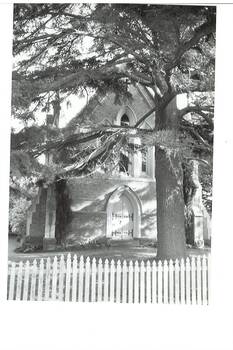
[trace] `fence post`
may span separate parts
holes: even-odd
[[[180,291],[179,274],[179,269],[180,271],[179,262],[177,258],[175,261],[175,303],[178,304],[179,304],[180,300],[178,299],[180,298],[179,295]]]
[[[185,271],[186,283],[186,304],[190,304],[191,300],[190,295],[190,273],[191,269],[190,264],[190,260],[187,256],[186,261]]]
[[[151,303],[151,266],[149,261],[148,259],[146,266],[146,303]]]
[[[111,260],[110,273],[110,301],[113,302],[115,301],[115,292],[114,294],[115,288],[115,263],[113,259]]]
[[[49,257],[48,256],[46,263],[46,271],[45,288],[45,299],[46,301],[49,300],[50,290],[50,282],[51,266],[51,262]]]
[[[98,273],[97,271],[98,277],[98,290],[97,301],[100,302],[102,301],[102,279],[103,269],[102,264],[102,260],[101,257],[98,261]]]
[[[174,277],[173,273],[174,274],[173,262],[170,258],[169,263],[169,303],[172,304],[174,303]]]
[[[73,302],[75,302],[77,299],[77,256],[76,253],[73,257],[72,270],[72,293],[71,297]]]
[[[69,254],[67,255],[66,268],[66,277],[65,294],[65,301],[69,301],[70,299],[70,288],[71,272],[71,255]]]
[[[137,259],[134,266],[134,303],[138,303],[139,301],[139,265]]]
[[[193,256],[191,259],[191,292],[192,304],[196,304],[196,268],[195,259]]]
[[[203,305],[207,305],[207,260],[206,256],[203,256],[202,263],[202,269],[203,273],[202,286],[203,296],[202,294],[203,300]]]
[[[17,275],[17,279],[16,296],[16,300],[21,300],[21,295],[22,289],[21,291],[22,285],[22,277],[23,267],[23,263],[22,260],[19,264],[19,266]]]
[[[210,281],[211,275],[210,261],[210,257],[208,257],[207,262],[207,282],[208,286],[207,291],[207,301],[208,305],[210,302],[210,300],[211,296],[210,298],[211,284],[211,279]]]
[[[104,301],[107,302],[108,300],[108,296],[109,292],[108,294],[109,286],[109,264],[108,259],[105,259],[104,268]]]
[[[13,262],[11,263],[10,278],[9,295],[9,300],[14,300],[14,296],[15,284],[15,264],[16,266],[15,262]]]
[[[157,267],[156,262],[157,261],[153,260],[152,265],[152,303],[157,303]]]
[[[201,279],[202,281],[201,274],[202,274],[201,267],[201,260],[199,255],[197,258],[197,304],[200,305],[202,304],[201,291]]]
[[[184,260],[182,257],[180,264],[180,300],[181,304],[185,304],[185,269]]]
[[[43,287],[44,271],[44,262],[43,258],[41,259],[40,260],[39,269],[39,273],[38,290],[38,296],[37,300],[39,301],[43,300]]]
[[[127,296],[128,292],[127,287],[127,272],[128,272],[126,260],[123,261],[122,278],[122,302],[125,303],[127,302]]]
[[[56,296],[57,290],[57,258],[55,255],[54,260],[52,266],[53,271],[52,274],[52,285],[51,300],[56,300],[57,294]]]
[[[32,267],[31,285],[30,297],[31,298],[29,299],[34,301],[36,296],[36,283],[37,267],[37,263],[36,259],[34,259]]]
[[[83,284],[84,268],[84,261],[83,256],[81,256],[79,262],[79,278],[78,295],[78,300],[79,302],[83,302]]]
[[[85,267],[85,289],[84,300],[85,302],[89,302],[89,298],[90,284],[90,259],[91,258],[87,257]]]
[[[91,274],[92,278],[91,283],[91,300],[92,302],[96,302],[96,260],[94,257],[92,260],[92,269]]]
[[[130,260],[129,265],[129,275],[128,292],[128,302],[131,303],[133,302],[133,265],[132,260]]]
[[[117,261],[116,276],[116,302],[119,303],[121,302],[121,264],[120,260]]]
[[[25,266],[24,281],[23,299],[24,300],[28,300],[28,295],[29,279],[29,273],[30,265],[29,267],[29,262],[27,259]]]
[[[163,265],[163,303],[166,304],[168,303],[168,265],[167,260],[164,260]]]
[[[140,266],[140,303],[145,303],[145,265],[143,260],[142,259]]]
[[[59,265],[59,283],[58,298],[60,301],[64,300],[64,280],[65,266],[64,257],[65,256],[61,255]]]
[[[162,303],[163,299],[162,290],[163,292],[162,286],[163,288],[163,276],[162,274],[163,272],[162,268],[162,264],[161,260],[159,260],[158,265],[158,303]]]

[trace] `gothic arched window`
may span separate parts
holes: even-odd
[[[120,152],[122,153],[120,153],[119,166],[119,171],[129,175],[129,158],[127,153]]]
[[[123,114],[121,118],[121,126],[129,126],[130,123],[129,118],[126,114]]]

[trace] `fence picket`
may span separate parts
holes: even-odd
[[[202,274],[201,267],[201,260],[199,255],[197,258],[197,277],[196,281],[197,283],[196,287],[197,291],[197,304],[200,305],[202,304],[201,291],[201,284],[202,280],[201,275]]]
[[[113,302],[115,301],[115,264],[114,260],[111,260],[110,273],[110,301]]]
[[[129,275],[128,282],[128,302],[131,303],[133,302],[133,265],[132,260],[130,260],[129,265],[129,273],[128,277]]]
[[[196,304],[197,299],[196,298],[196,270],[195,257],[192,257],[191,260],[191,292],[192,300],[192,304]]]
[[[65,256],[61,255],[59,265],[59,280],[58,295],[58,299],[61,301],[65,300],[64,299],[64,282],[65,270],[65,266],[64,257]]]
[[[151,266],[149,261],[148,259],[146,266],[146,303],[151,303]]]
[[[65,301],[69,301],[70,299],[70,290],[71,274],[71,255],[69,254],[67,255],[66,268],[66,276],[65,293]]]
[[[108,294],[109,286],[109,264],[108,259],[105,259],[104,268],[104,301],[107,302],[109,297],[108,295],[109,293]]]
[[[144,261],[141,261],[140,268],[140,303],[145,303],[145,266]]]
[[[85,267],[85,285],[84,300],[85,302],[89,302],[90,283],[90,259],[91,258],[87,257]]]
[[[163,303],[166,304],[168,303],[168,265],[167,260],[164,260],[163,265]]]
[[[190,284],[190,274],[191,268],[190,264],[190,260],[187,256],[186,260],[185,273],[185,281],[186,297],[186,304],[190,304],[191,302],[190,291],[191,293]]]
[[[161,260],[159,260],[158,265],[158,303],[162,303],[163,299],[163,277],[162,272],[163,272],[162,268],[162,264]]]
[[[127,289],[127,271],[128,273],[127,264],[125,260],[124,260],[123,264],[122,275],[122,302],[125,303],[127,302],[127,294],[128,290]]]
[[[181,259],[180,266],[180,300],[181,304],[185,304],[185,270],[184,259]]]
[[[50,279],[51,273],[51,261],[49,257],[48,256],[46,263],[46,269],[45,286],[45,299],[46,301],[49,300],[50,294],[50,283],[51,277]]]
[[[172,304],[174,303],[174,271],[173,262],[170,258],[169,265],[169,303]]]
[[[202,291],[203,305],[207,305],[208,304],[207,299],[207,260],[205,255],[202,260],[202,269],[203,273],[202,278]]]
[[[77,256],[76,253],[73,257],[72,270],[72,292],[71,299],[73,302],[77,300],[77,276],[78,272],[77,267]]]
[[[134,268],[134,303],[138,303],[139,301],[139,265],[137,260],[136,260]]]
[[[102,279],[103,275],[102,277],[103,272],[102,259],[100,258],[98,262],[98,286],[97,293],[98,291],[97,297],[97,301],[100,302],[102,301]]]
[[[15,262],[12,262],[11,265],[10,274],[10,278],[9,295],[9,300],[14,300],[15,283],[15,264],[16,266]]]
[[[52,266],[52,287],[51,296],[51,300],[56,300],[57,294],[57,258],[55,255],[54,260]]]
[[[116,276],[116,302],[119,303],[121,302],[121,264],[120,260],[117,261]]]
[[[157,266],[155,261],[153,261],[152,264],[152,303],[157,303]]]
[[[92,260],[91,277],[91,300],[92,302],[96,302],[96,260],[94,257]]]
[[[84,269],[84,261],[83,256],[81,256],[79,262],[79,277],[78,294],[78,300],[79,302],[83,302],[83,285]]]
[[[45,281],[45,300],[49,300],[50,293],[50,289],[51,277],[50,279],[51,273],[51,262],[50,258],[47,258],[46,264]]]
[[[38,296],[37,300],[39,301],[43,300],[43,287],[44,271],[44,260],[42,259],[40,259],[39,269],[39,273],[38,288]]]
[[[179,304],[180,300],[179,301],[180,297],[179,298],[180,287],[179,276],[180,268],[178,259],[176,259],[175,262],[175,304]]]
[[[27,259],[25,266],[24,280],[23,295],[23,300],[28,300],[28,296],[29,282],[29,273],[30,267],[29,262]]]
[[[22,260],[19,264],[19,266],[17,275],[17,279],[16,294],[16,300],[21,300],[21,296],[22,280],[23,264]]]
[[[36,283],[37,267],[37,263],[36,259],[34,259],[32,267],[31,284],[30,296],[30,300],[33,300],[34,302],[36,295]]]
[[[208,305],[210,302],[210,298],[211,298],[210,294],[211,288],[211,279],[210,281],[211,275],[210,260],[210,258],[208,258],[207,265],[207,283],[208,287],[207,288],[207,301]]]

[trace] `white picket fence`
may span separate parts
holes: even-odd
[[[130,303],[145,303],[184,304],[207,305],[209,302],[209,260],[206,256],[200,257],[201,256],[173,261],[148,261],[134,262],[107,260],[106,261],[80,257],[79,260],[75,254],[73,257],[69,254],[66,259],[62,256],[58,260],[56,256],[52,262],[50,258],[45,259],[35,260],[30,265],[29,261],[17,263],[9,262],[7,299],[12,300],[53,300],[87,302],[105,302]]]

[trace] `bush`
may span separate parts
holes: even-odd
[[[24,198],[15,198],[11,201],[9,209],[9,225],[11,229],[11,232],[14,234],[21,235],[19,236],[25,235],[26,229],[26,225],[27,211],[30,205],[30,201]]]

